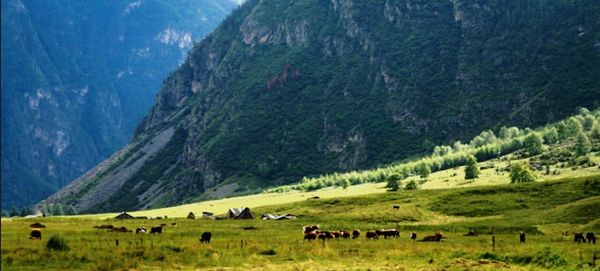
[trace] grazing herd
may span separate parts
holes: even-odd
[[[577,243],[591,243],[595,244],[596,242],[596,237],[594,233],[592,232],[587,232],[585,235],[581,232],[579,232],[574,234],[574,242]]]

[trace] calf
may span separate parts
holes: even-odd
[[[370,231],[366,232],[366,236],[365,234],[367,240],[370,239],[378,239],[378,236],[376,232],[374,231]]]
[[[592,243],[595,244],[596,242],[596,238],[594,233],[592,232],[587,232],[585,238],[585,240],[586,238],[588,243]]]
[[[34,239],[41,240],[42,238],[42,232],[40,230],[36,229],[35,229],[31,231],[30,236],[30,240],[36,240]]]
[[[355,239],[359,237],[360,235],[360,230],[356,229],[354,231],[353,229],[352,235],[352,239]]]
[[[200,242],[203,243],[210,243],[210,242],[212,235],[210,232],[205,232],[201,235]]]
[[[519,235],[520,244],[521,243],[525,243],[526,239],[526,235],[525,232],[521,231]]]
[[[152,234],[159,233],[157,234],[162,234],[162,231],[163,227],[161,226],[157,227],[151,227],[150,233]]]

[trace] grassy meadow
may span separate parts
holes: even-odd
[[[439,189],[406,191],[305,200],[286,203],[274,202],[253,209],[255,216],[265,213],[294,213],[299,219],[286,221],[185,219],[179,218],[121,221],[96,217],[57,217],[34,219],[2,219],[2,270],[63,270],[70,269],[93,270],[234,270],[244,269],[265,270],[547,270],[600,270],[600,259],[593,268],[593,254],[600,256],[600,244],[574,244],[571,232],[584,231],[600,232],[600,175],[515,185],[480,186],[455,189]],[[304,241],[301,229],[304,224],[319,224],[322,230],[345,230],[360,229],[363,235],[357,240]],[[133,233],[120,233],[92,228],[96,225],[109,224],[134,230],[139,226],[157,226],[162,223],[167,223],[163,235],[137,235]],[[367,241],[364,237],[365,230],[397,227],[402,232],[399,239]],[[415,230],[419,239],[438,230],[442,230],[447,238],[440,243],[411,242],[408,235]],[[46,243],[53,234],[59,234],[71,249],[67,251],[47,250]],[[40,222],[46,225],[42,241],[29,241],[30,223]],[[211,231],[213,236],[211,244],[200,244],[199,237],[203,231]],[[528,234],[526,244],[519,244],[518,231],[524,231]],[[469,237],[461,236],[469,230],[477,232],[479,236]],[[496,240],[495,250],[491,244],[492,235]],[[399,205],[401,209],[392,209],[393,205]],[[325,195],[323,191],[316,191],[320,195]]]

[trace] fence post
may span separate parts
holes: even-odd
[[[495,251],[495,245],[496,241],[495,240],[495,236],[492,236],[492,251]]]
[[[115,239],[116,246],[119,246],[119,240],[117,239]]]

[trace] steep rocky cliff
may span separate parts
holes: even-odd
[[[194,47],[185,63],[165,80],[155,105],[137,129],[135,139],[131,144],[68,187],[46,201],[71,204],[84,211],[114,211],[162,206],[197,199],[235,187],[241,192],[258,187],[297,181],[303,176],[368,167],[390,162],[428,150],[432,144],[467,138],[482,130],[507,125],[535,125],[555,120],[575,111],[578,106],[597,108],[600,94],[600,4],[596,1],[493,1],[426,1],[404,0],[357,1],[347,0],[251,0],[237,10],[203,41]]]
[[[183,62],[194,41],[199,41],[215,27],[237,4],[230,0],[172,1],[155,0],[99,1],[2,0],[2,208],[31,205],[43,199],[88,170],[127,143],[136,127],[151,106],[165,76]]]

